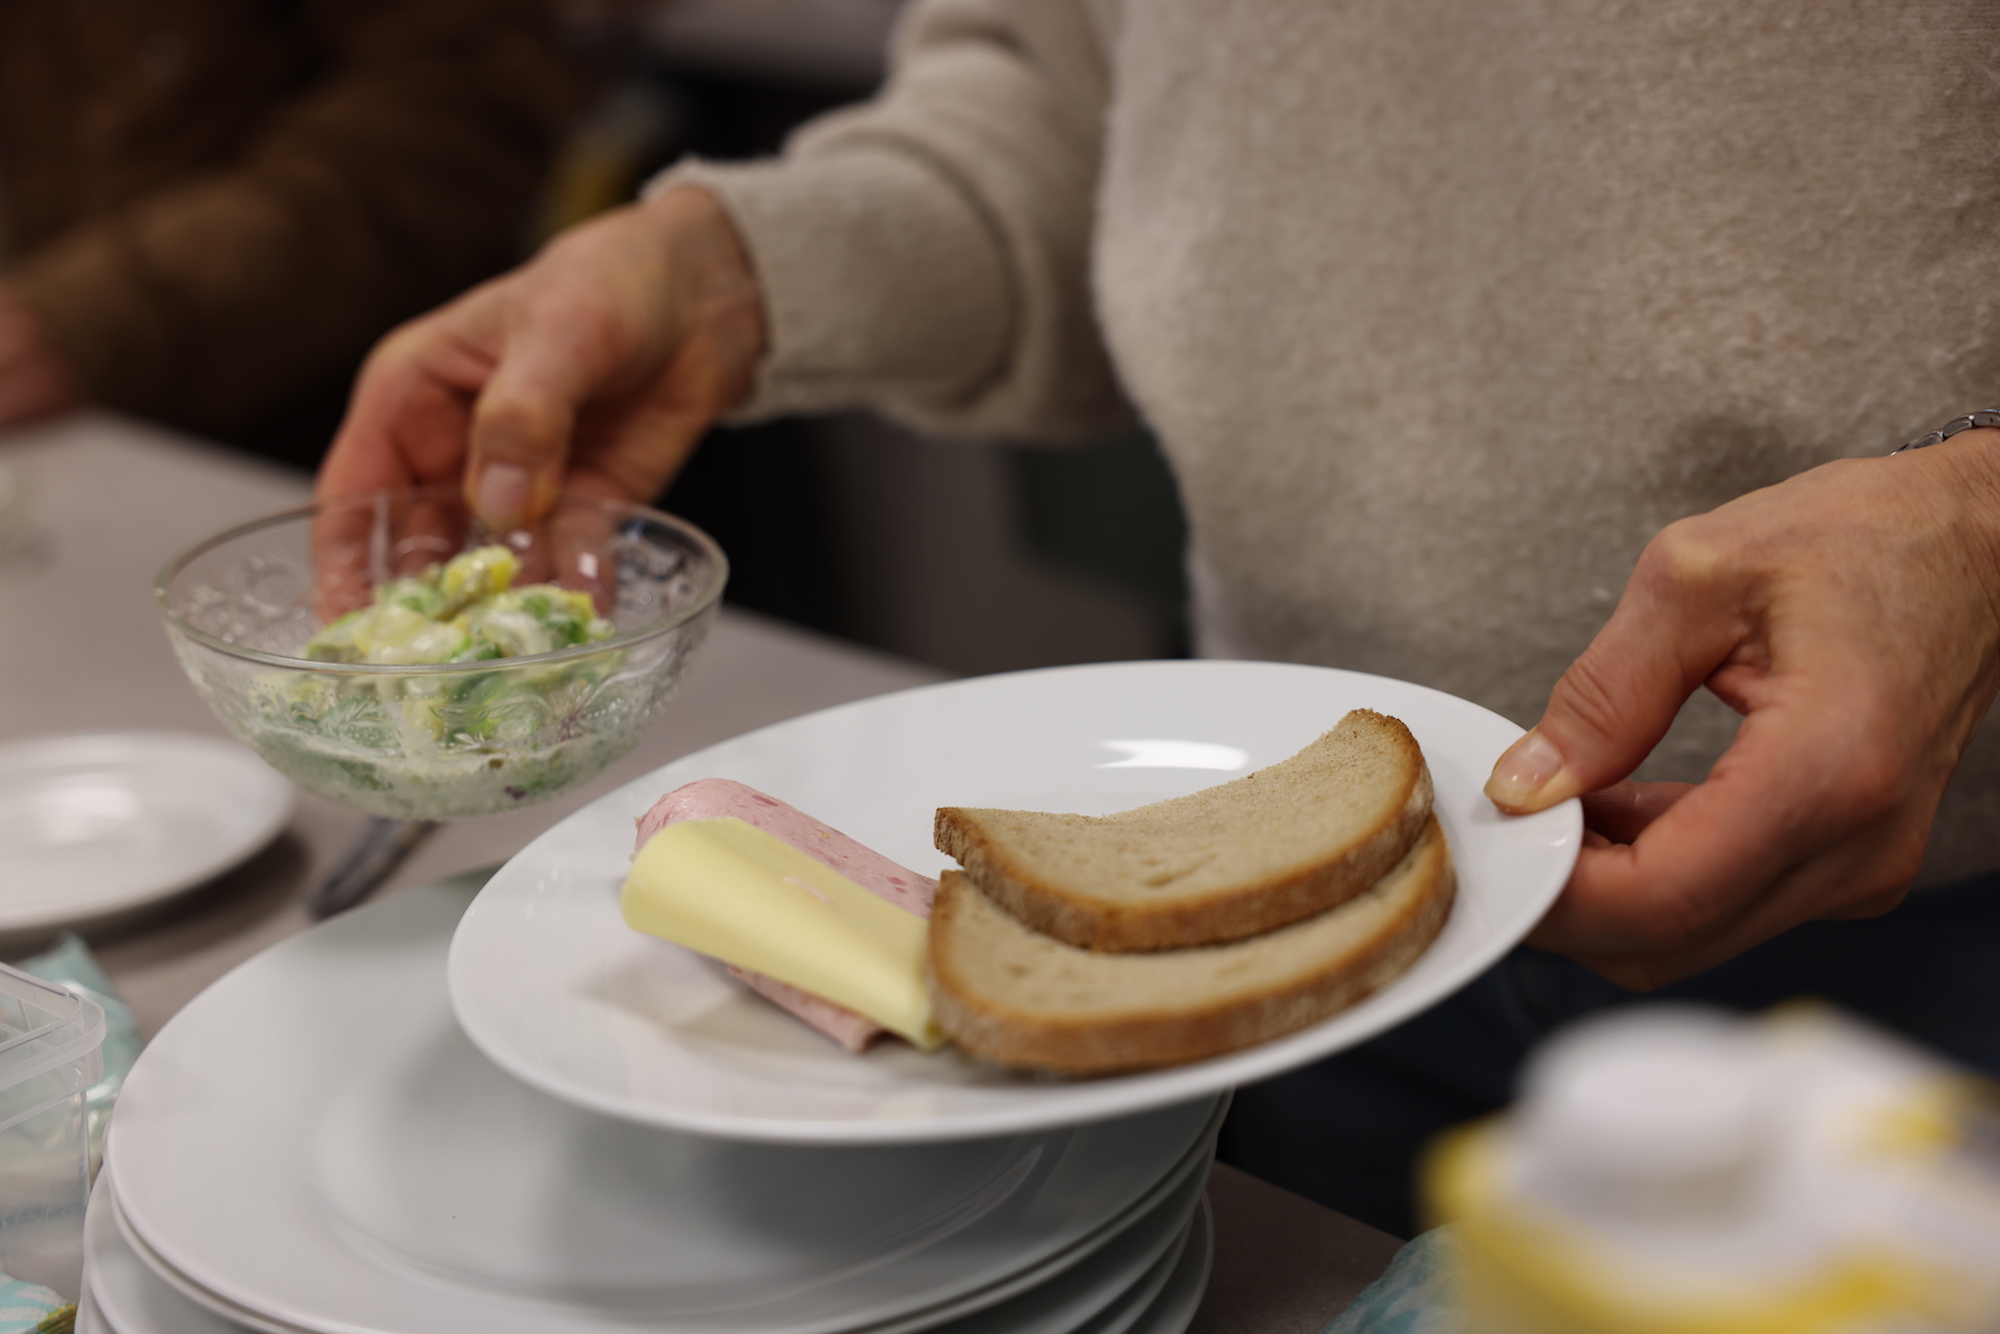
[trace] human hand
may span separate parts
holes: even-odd
[[[397,330],[376,347],[360,375],[344,422],[320,471],[316,495],[323,500],[380,489],[462,484],[468,506],[496,528],[531,522],[563,491],[645,503],[670,481],[711,422],[746,395],[764,347],[762,300],[739,236],[712,195],[683,186],[581,225],[560,236],[528,264]]]
[[[82,394],[66,362],[46,343],[39,321],[0,284],[0,427],[21,423],[69,409],[82,402]]]
[[[1935,808],[1961,753],[2000,689],[2000,430],[1977,430],[1899,457],[1835,462],[1666,528],[1645,550],[1610,621],[1557,685],[1542,721],[1500,759],[1485,791],[1505,811],[1524,814],[1582,795],[1591,832],[1563,895],[1529,941],[1573,957],[1620,984],[1646,990],[1717,964],[1806,920],[1874,916],[1898,904],[1921,864]],[[1731,745],[1701,785],[1620,783],[1660,741],[1685,698],[1704,685],[1745,717]]]

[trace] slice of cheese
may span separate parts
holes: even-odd
[[[927,922],[881,899],[810,856],[739,818],[724,817],[672,823],[653,835],[635,857],[621,895],[621,910],[629,926],[734,965],[760,973],[858,1012],[927,1050],[944,1041],[934,1023],[924,974]]]

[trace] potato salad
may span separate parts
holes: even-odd
[[[607,640],[617,633],[585,593],[550,584],[513,585],[520,563],[511,549],[495,545],[471,550],[413,576],[378,584],[371,603],[328,624],[309,639],[301,656],[328,665],[327,672],[274,680],[262,697],[253,743],[261,750],[285,751],[281,768],[309,770],[319,789],[336,788],[346,800],[378,814],[428,817],[498,812],[546,796],[598,767],[632,743],[620,714],[629,711],[615,681],[625,656],[618,648],[541,665],[508,661]],[[463,670],[367,675],[339,671],[347,665],[462,667]]]

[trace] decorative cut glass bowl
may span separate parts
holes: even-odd
[[[205,700],[228,727],[277,769],[311,792],[385,817],[433,820],[506,812],[573,788],[631,750],[669,699],[714,619],[728,571],[721,548],[697,527],[649,507],[566,496],[532,529],[484,529],[453,491],[379,492],[308,506],[253,521],[208,538],[168,562],[154,590],[177,658]],[[522,563],[515,584],[552,583],[587,593],[615,632],[608,638],[533,655],[441,664],[334,663],[307,658],[305,645],[324,624],[369,602],[375,585],[421,572],[467,549],[505,544]]]

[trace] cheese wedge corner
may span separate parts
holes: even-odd
[[[928,928],[925,920],[890,903],[780,839],[734,816],[673,822],[651,836],[634,859],[621,893],[621,910],[628,925],[738,967],[760,973],[860,1013],[927,1051],[945,1040],[933,1020],[924,967]]]

